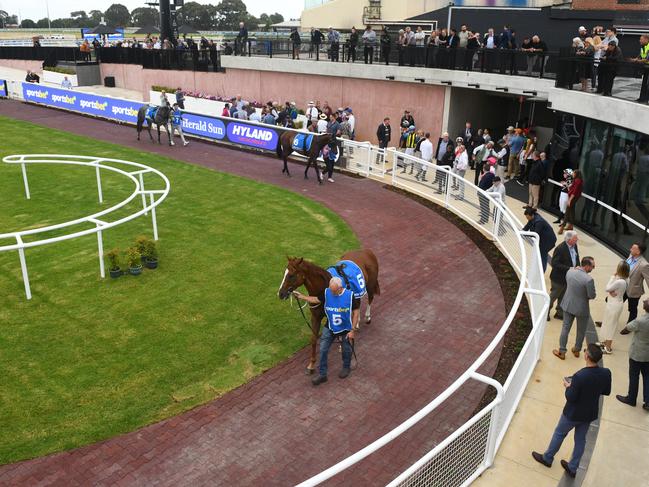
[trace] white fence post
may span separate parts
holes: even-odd
[[[21,245],[18,249],[19,257],[24,284],[26,296],[28,300],[32,299],[28,273],[22,239],[20,235],[16,235],[16,240],[18,245]]]
[[[371,168],[372,160],[371,162],[372,154],[372,145],[370,142],[366,142],[367,160],[366,178],[370,176]]]
[[[96,172],[97,184],[98,192],[99,204],[103,203],[103,196],[101,180],[100,168],[98,164],[96,167]]]
[[[146,211],[147,205],[146,200],[146,196],[144,192],[145,188],[144,187],[144,181],[143,174],[141,171],[139,174],[140,188],[142,199],[142,203],[145,210],[144,214],[148,216],[148,211]]]
[[[447,172],[443,170],[442,171],[445,176],[445,207],[449,209],[450,203],[450,188],[453,174],[449,171]]]
[[[23,163],[25,162],[21,163],[24,186],[26,197],[28,199],[30,199],[30,193],[27,175],[25,163]]]
[[[152,222],[153,227],[154,239],[156,242],[158,239],[158,232],[157,225],[156,212],[154,202],[154,194],[150,193],[151,208]]]
[[[104,254],[103,243],[102,230],[97,230],[98,251],[99,255],[100,273],[101,278],[105,278]],[[97,225],[98,229],[100,226],[98,223]]]

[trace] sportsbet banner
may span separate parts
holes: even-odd
[[[50,87],[31,83],[22,82],[24,100],[49,106],[80,112],[84,114],[135,124],[137,120],[138,109],[143,105],[141,102],[112,98],[70,90]]]
[[[136,124],[138,111],[144,104],[140,102],[103,96],[23,82],[23,97],[25,101],[36,103],[127,123]],[[216,140],[228,141],[234,144],[266,150],[275,151],[279,141],[279,137],[285,130],[281,128],[267,125],[242,122],[233,119],[183,112],[183,119],[182,126],[185,133]]]

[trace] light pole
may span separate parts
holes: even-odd
[[[45,0],[46,6],[47,15],[48,25],[48,30],[51,31],[51,25],[49,9],[49,4],[48,0]]]

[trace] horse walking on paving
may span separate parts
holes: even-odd
[[[307,165],[304,174],[305,179],[308,179],[308,171],[312,164],[316,172],[319,184],[323,184],[321,174],[316,161],[323,148],[328,144],[336,143],[335,135],[329,134],[317,134],[287,131],[281,134],[277,147],[277,156],[284,161],[283,173],[290,177],[290,174],[287,163],[288,158],[293,151],[308,157]]]
[[[360,298],[366,293],[368,297],[368,302],[365,314],[365,321],[368,325],[371,321],[371,305],[375,295],[380,295],[380,288],[378,280],[379,264],[375,254],[369,249],[346,252],[337,264],[326,269],[320,267],[313,263],[302,258],[288,258],[288,263],[278,293],[280,300],[287,300],[295,290],[304,284],[310,296],[322,297],[332,277],[340,277],[344,285],[353,291],[355,298]],[[310,375],[315,371],[316,357],[316,347],[322,321],[325,316],[324,304],[310,306],[311,315],[310,326],[312,334],[311,339],[311,358],[306,370]],[[323,297],[321,303],[325,302]]]
[[[137,139],[139,142],[141,131],[145,128],[144,123],[146,120],[146,130],[148,131],[151,141],[154,142],[151,132],[152,125],[155,124],[157,129],[158,141],[161,144],[161,138],[160,127],[164,126],[168,136],[170,146],[174,145],[171,136],[171,120],[172,110],[169,104],[156,107],[144,105],[138,110],[137,121]]]

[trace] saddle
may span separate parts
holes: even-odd
[[[292,144],[292,149],[295,151],[301,151],[308,152],[310,149],[313,141],[314,135],[308,134],[298,133],[295,137]]]
[[[353,292],[355,298],[360,298],[366,294],[366,285],[363,276],[362,271],[358,265],[351,261],[341,261],[326,269],[332,277],[337,277],[341,279],[345,287]]]

